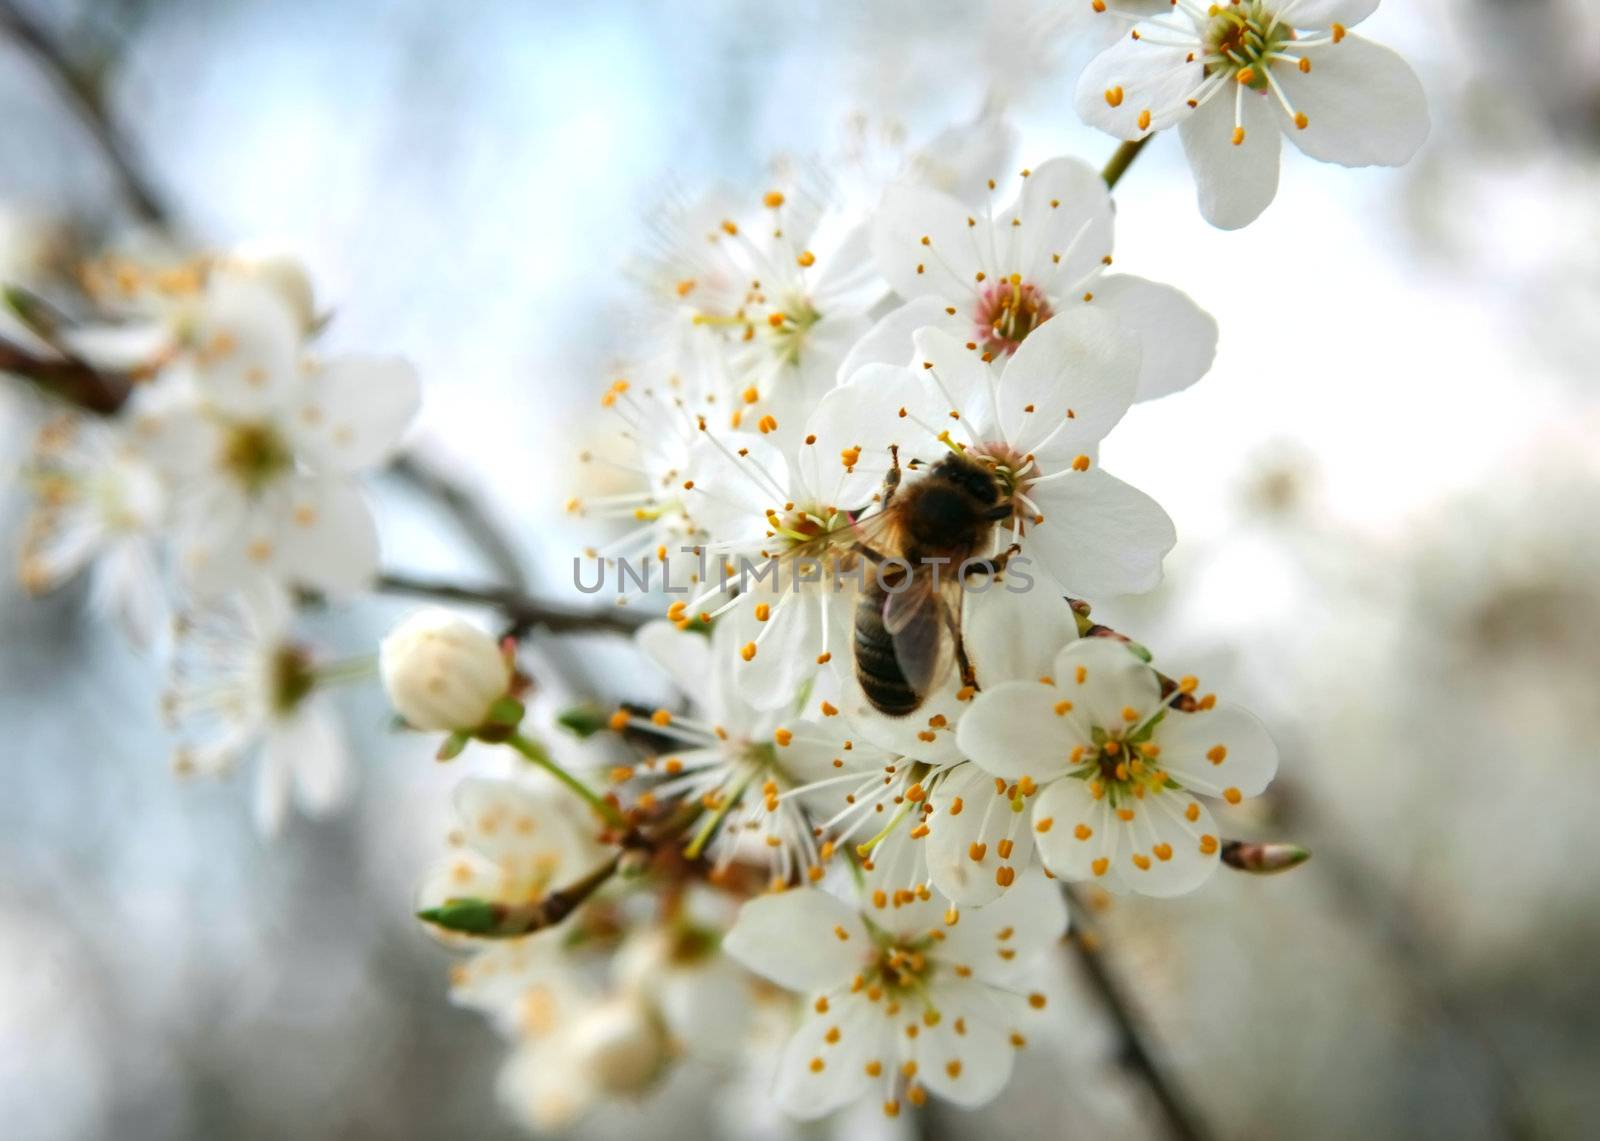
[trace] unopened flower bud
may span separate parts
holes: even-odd
[[[489,720],[492,708],[507,695],[512,680],[510,665],[493,638],[487,632],[447,611],[429,607],[411,614],[381,642],[379,658],[383,682],[393,707],[410,725],[423,731],[475,731]]]
[[[265,286],[278,295],[296,317],[304,331],[311,332],[317,325],[314,294],[309,274],[303,264],[294,256],[267,245],[248,244],[236,248],[223,260],[221,267],[224,271]]]
[[[1228,867],[1254,874],[1273,874],[1291,869],[1300,865],[1310,858],[1311,853],[1301,846],[1290,843],[1268,843],[1226,840],[1222,842],[1221,859]]]
[[[638,1094],[657,1078],[668,1058],[668,1044],[664,1031],[651,1010],[635,996],[624,993],[582,1014],[572,1028],[569,1046],[573,1060],[601,1090],[614,1095]]]

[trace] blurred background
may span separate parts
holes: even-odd
[[[1180,902],[1119,901],[1102,915],[1104,955],[1132,983],[1146,1027],[1217,1137],[1591,1137],[1600,1132],[1600,892],[1600,375],[1600,6],[1589,0],[1413,0],[1387,4],[1361,31],[1407,56],[1430,91],[1434,134],[1404,171],[1344,171],[1287,152],[1278,202],[1249,230],[1225,235],[1202,223],[1176,139],[1157,140],[1119,187],[1118,266],[1187,289],[1222,325],[1214,371],[1188,393],[1136,408],[1105,446],[1106,465],[1165,505],[1181,534],[1159,594],[1105,603],[1097,614],[1261,714],[1284,751],[1280,779],[1247,831],[1306,843],[1313,862],[1277,880],[1224,875]],[[642,326],[627,267],[664,201],[721,183],[755,195],[776,157],[870,167],[999,101],[1022,131],[1018,166],[1068,152],[1100,164],[1114,147],[1072,115],[1074,1],[739,4],[735,0],[429,3],[424,0],[8,0],[92,87],[178,232],[205,246],[266,238],[303,256],[333,317],[331,347],[404,352],[419,365],[428,393],[414,445],[477,492],[517,539],[526,573],[551,595],[570,588],[570,555],[593,538],[561,514],[578,449],[604,431],[596,399]],[[446,1002],[447,957],[409,918],[412,883],[437,852],[451,782],[421,743],[393,736],[376,686],[343,697],[364,784],[344,816],[257,838],[244,785],[174,780],[151,665],[85,613],[81,589],[34,600],[0,580],[0,1132],[12,1138],[520,1137],[492,1095],[504,1048],[485,1021]],[[65,251],[126,239],[139,222],[97,142],[7,17],[0,21],[0,278],[27,281]],[[977,1116],[945,1108],[916,1122],[926,1136],[1164,1136],[1090,996],[1066,1008],[1058,1047],[1027,1057],[1007,1098]],[[578,1128],[586,1136],[747,1136],[775,1129],[758,1090],[736,1105],[687,1074],[643,1108],[609,1110]],[[392,479],[375,486],[387,567],[486,581],[494,574],[415,491]],[[14,477],[43,409],[14,383],[0,388],[0,542],[12,567],[24,502]],[[318,639],[342,653],[364,652],[405,604],[377,599],[315,620]],[[584,662],[592,648],[570,642],[543,651]]]

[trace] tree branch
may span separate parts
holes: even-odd
[[[545,602],[512,589],[489,587],[472,587],[396,573],[380,575],[375,585],[377,591],[423,597],[452,603],[487,606],[501,612],[519,629],[543,628],[553,633],[599,632],[631,635],[651,620],[651,616],[620,607],[599,608],[571,607]]]
[[[132,381],[128,377],[100,372],[84,362],[71,357],[43,357],[0,337],[0,373],[7,373],[29,381],[42,392],[98,415],[113,415],[124,405],[132,391]]]
[[[407,452],[396,457],[387,469],[400,480],[424,496],[438,503],[452,518],[462,533],[479,551],[507,589],[525,592],[529,584],[521,559],[510,539],[477,498],[451,477],[415,452]]]
[[[131,209],[143,222],[170,226],[171,218],[159,195],[141,172],[124,137],[111,121],[97,82],[72,64],[43,29],[9,0],[0,0],[0,28],[29,55],[60,91],[109,164]]]
[[[1124,1064],[1143,1082],[1159,1109],[1168,1134],[1179,1141],[1205,1141],[1211,1136],[1199,1111],[1171,1077],[1142,1025],[1143,1020],[1123,984],[1103,958],[1103,941],[1089,908],[1073,888],[1063,887],[1072,910],[1074,933],[1067,939],[1073,949],[1085,980],[1095,992],[1106,1009],[1121,1038]]]

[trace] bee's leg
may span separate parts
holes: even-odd
[[[882,565],[888,557],[861,542],[853,542],[850,547],[851,551],[862,556],[875,565]]]
[[[947,628],[951,637],[957,664],[963,687],[977,688],[976,674],[967,654],[960,626],[959,614],[949,606],[942,607]]]
[[[898,444],[891,444],[890,448],[892,464],[884,479],[881,504],[883,508],[887,508],[899,485],[901,478],[901,468],[898,456]]]
[[[973,562],[966,567],[965,578],[979,573],[991,578],[1002,572],[1011,558],[1021,551],[1020,544],[1013,543],[1001,554],[992,558]]]

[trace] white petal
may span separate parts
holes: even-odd
[[[661,620],[648,623],[635,634],[636,644],[673,682],[684,694],[698,694],[711,674],[711,639],[701,633],[679,629],[671,622]]]
[[[964,644],[981,686],[986,689],[1007,681],[1033,681],[1051,674],[1057,652],[1078,637],[1077,620],[1061,592],[1043,576],[1042,567],[1026,568],[1030,575],[1040,575],[1029,589],[1024,590],[1014,571],[1008,571],[998,588],[966,593],[962,610]],[[1019,587],[1015,590],[1005,588],[1006,582]]]
[[[1396,52],[1352,34],[1339,43],[1305,51],[1313,67],[1308,74],[1288,65],[1273,69],[1272,75],[1282,86],[1294,109],[1308,117],[1309,125],[1302,131],[1287,123],[1285,131],[1302,152],[1314,158],[1351,167],[1374,165],[1399,166],[1409,161],[1425,141],[1430,125],[1426,96],[1414,71]]]
[[[1075,106],[1080,117],[1089,124],[1124,140],[1134,141],[1185,119],[1191,113],[1186,101],[1194,96],[1205,80],[1204,65],[1190,57],[1198,54],[1197,49],[1164,46],[1151,40],[1135,40],[1130,33],[1094,58],[1083,71],[1076,90]],[[1136,26],[1155,40],[1173,40],[1177,34],[1163,23],[1146,23]],[[1141,118],[1146,111],[1150,115],[1141,127]],[[1112,94],[1120,88],[1120,99]]]
[[[276,564],[290,581],[342,598],[368,587],[378,568],[379,550],[376,523],[358,484],[345,475],[299,476],[290,481],[278,508]]]
[[[869,364],[904,366],[911,362],[915,354],[912,337],[917,330],[927,326],[936,326],[958,337],[969,331],[970,317],[959,314],[952,316],[946,312],[947,302],[940,296],[924,296],[915,298],[892,310],[869,329],[851,349],[839,369],[839,381],[846,384],[859,369]]]
[[[892,1024],[882,1017],[875,1005],[856,995],[844,994],[831,998],[826,1013],[808,1009],[784,1051],[775,1077],[774,1098],[785,1112],[803,1120],[813,1120],[856,1100],[876,1083],[865,1071],[868,1061],[878,1061],[885,1072],[893,1069],[895,1047]],[[831,1030],[838,1030],[836,1042],[828,1042]]]
[[[336,359],[309,373],[302,384],[297,406],[287,412],[297,450],[314,465],[342,471],[355,471],[376,465],[392,452],[420,406],[420,384],[413,366],[400,358],[352,357]]]
[[[905,391],[912,381],[903,362],[910,358],[911,344],[909,340],[901,364],[894,367],[883,365],[868,366],[854,374],[861,383],[843,385],[825,395],[807,420],[796,463],[799,475],[796,492],[802,489],[817,501],[815,506],[832,506],[845,510],[858,510],[876,495],[889,465],[886,442],[878,432],[864,437],[863,426],[877,425],[881,431],[890,431],[897,412],[895,393]],[[844,461],[846,452],[861,448],[859,462],[847,467]]]
[[[1185,787],[1214,797],[1234,788],[1244,797],[1261,794],[1276,773],[1278,762],[1277,750],[1261,721],[1240,706],[1220,702],[1211,709],[1192,712],[1169,711],[1151,737],[1161,748],[1159,763]]]
[[[968,225],[969,212],[953,198],[925,187],[904,183],[888,187],[873,221],[872,248],[878,268],[899,295],[907,299],[931,294],[955,300],[973,293],[976,276],[985,261],[974,236],[978,228]]]
[[[1018,140],[1018,130],[997,110],[987,112],[975,120],[949,127],[937,134],[907,160],[905,172],[908,179],[949,195],[963,202],[980,203],[987,193],[987,181],[1011,166]]]
[[[1134,399],[1140,373],[1140,347],[1137,335],[1109,315],[1088,307],[1075,307],[1046,321],[1028,336],[1005,367],[1000,383],[999,402],[1002,434],[1019,452],[1034,452],[1047,438],[1052,454],[1090,450],[1123,416]]]
[[[1056,285],[1073,285],[1095,270],[1113,251],[1114,220],[1109,191],[1100,172],[1076,158],[1055,158],[1040,165],[1025,179],[1018,204],[999,217],[1000,231],[1015,252],[1003,268],[1022,274],[1024,281],[1037,283],[1049,290]],[[1022,224],[1010,225],[1014,217]]]
[[[1287,11],[1289,24],[1295,28],[1327,30],[1334,22],[1352,28],[1371,15],[1378,7],[1380,0],[1282,0],[1275,6],[1279,12]]]
[[[474,852],[498,866],[503,877],[494,899],[559,885],[554,881],[579,875],[602,855],[564,790],[535,788],[510,780],[466,778],[455,789],[453,804],[464,843]]]
[[[930,392],[936,392],[942,414],[938,429],[950,428],[956,438],[976,442],[991,438],[998,429],[997,400],[999,392],[1000,369],[983,360],[978,349],[968,347],[972,342],[953,335],[947,327],[928,326],[918,331],[913,337],[919,365],[911,371]],[[959,425],[952,423],[951,412],[959,414]]]
[[[739,645],[756,642],[759,650],[748,663],[741,658],[733,676],[740,696],[757,710],[772,710],[792,708],[801,684],[821,668],[816,661],[823,643],[821,599],[813,590],[795,591],[787,581],[779,591],[764,583],[751,586],[750,596],[730,619],[739,627]],[[757,602],[769,606],[765,623],[756,617]]]
[[[1162,790],[1132,803],[1136,815],[1132,822],[1117,821],[1127,832],[1120,871],[1124,881],[1139,893],[1164,899],[1192,891],[1208,879],[1220,861],[1215,824],[1204,806],[1184,792]]]
[[[1177,542],[1172,521],[1153,499],[1094,466],[1028,491],[1046,519],[1029,530],[1023,547],[1042,562],[1074,596],[1096,598],[1108,595],[1149,591],[1161,582],[1163,557]]]
[[[274,837],[281,831],[290,799],[293,776],[291,759],[280,750],[264,749],[257,768],[253,814],[258,833],[265,837]],[[267,738],[269,746],[272,739],[270,733]]]
[[[160,322],[119,325],[88,325],[61,330],[58,335],[61,343],[77,357],[101,370],[114,371],[145,369],[172,349],[171,329]]]
[[[1053,675],[1058,697],[1072,701],[1071,719],[1077,720],[1085,733],[1092,727],[1107,729],[1129,725],[1123,711],[1132,708],[1142,721],[1156,711],[1160,703],[1160,686],[1154,670],[1116,638],[1090,637],[1073,642],[1062,650],[1055,661]]]
[[[874,949],[857,912],[835,897],[809,887],[756,897],[743,905],[735,925],[723,940],[723,949],[747,968],[789,990],[807,993],[819,993],[849,981]]]
[[[963,752],[990,774],[1012,781],[1028,776],[1041,783],[1065,771],[1068,757],[1075,746],[1090,744],[1075,719],[1069,719],[1065,707],[1059,715],[1055,710],[1066,696],[1055,687],[1035,681],[1011,681],[986,689],[976,696],[957,727],[957,740]]]
[[[959,907],[987,910],[1010,890],[997,883],[998,868],[1026,869],[1032,857],[1033,844],[1026,814],[1013,812],[1010,802],[996,793],[992,775],[975,765],[965,765],[939,783],[932,798],[934,812],[925,819],[930,832],[922,839],[929,874],[939,892]],[[1010,856],[1000,855],[1003,840],[1011,842]]]
[[[990,905],[961,911],[958,923],[945,929],[945,939],[938,952],[940,958],[960,962],[972,968],[976,978],[1002,985],[1013,985],[1037,969],[1038,961],[1055,950],[1055,944],[1068,926],[1068,912],[1059,886],[1035,870],[1022,874],[1005,894]]]
[[[180,565],[187,585],[203,598],[213,598],[235,587],[260,570],[248,553],[253,550],[273,550],[271,524],[254,503],[229,481],[212,480],[193,487],[190,498],[182,506],[176,534]],[[254,546],[258,541],[267,543],[265,548]]]
[[[296,364],[300,349],[299,320],[281,297],[263,283],[220,277],[213,281],[203,304],[199,308],[190,338],[195,347],[194,377],[201,400],[230,417],[250,417],[286,408],[301,386]]]
[[[1235,92],[1224,89],[1181,125],[1180,134],[1195,178],[1202,215],[1213,225],[1228,230],[1240,228],[1254,221],[1274,198],[1278,187],[1281,132],[1275,120],[1277,109],[1256,92],[1245,90],[1242,99],[1242,123],[1246,135],[1241,145],[1233,145],[1235,125]]]
[[[1069,882],[1095,878],[1094,861],[1106,855],[1109,810],[1106,801],[1092,798],[1087,780],[1067,778],[1052,782],[1037,794],[1033,808],[1036,843],[1043,865],[1054,875]],[[1045,831],[1037,832],[1038,825],[1047,820],[1051,823]]]
[[[928,1000],[941,1016],[932,1027],[924,1022],[912,1043],[911,1055],[918,1065],[917,1078],[929,1091],[962,1107],[982,1106],[996,1097],[1009,1081],[1016,1051],[1010,1040],[1012,1004],[987,987],[954,981],[931,987]]]
[[[762,438],[742,435],[730,440],[702,435],[691,448],[685,482],[693,485],[682,490],[684,506],[697,525],[727,542],[762,538],[770,530],[765,515],[770,510],[782,510],[791,493],[787,464],[780,450]]]
[[[654,998],[672,1037],[693,1057],[726,1064],[733,1062],[743,1053],[752,1012],[749,978],[734,961],[719,955],[703,963],[662,968]]]
[[[1102,307],[1140,338],[1141,363],[1135,401],[1151,400],[1183,390],[1207,373],[1214,359],[1218,336],[1217,322],[1181,290],[1131,275],[1109,275],[1099,278],[1094,285],[1094,306]]]
[[[353,772],[343,733],[334,710],[325,697],[311,697],[280,730],[267,736],[264,752],[270,763],[275,753],[292,774],[296,801],[307,815],[321,818],[345,804],[353,782]]]
[[[824,489],[841,490],[839,495],[829,497],[835,506],[850,508],[860,506],[860,501],[844,498],[870,486],[875,493],[890,465],[890,445],[900,446],[902,465],[913,457],[931,453],[936,433],[928,427],[947,419],[946,401],[910,368],[870,364],[856,373],[848,383],[826,395],[812,421],[827,431],[833,445],[824,450],[821,433],[815,446],[802,448],[799,461],[806,486],[820,492]],[[847,469],[845,458],[853,460]]]
[[[828,212],[813,231],[807,245],[822,273],[809,283],[808,293],[826,320],[846,314],[863,314],[875,306],[888,290],[886,284],[875,269],[870,242],[872,226],[858,211],[834,209]]]

